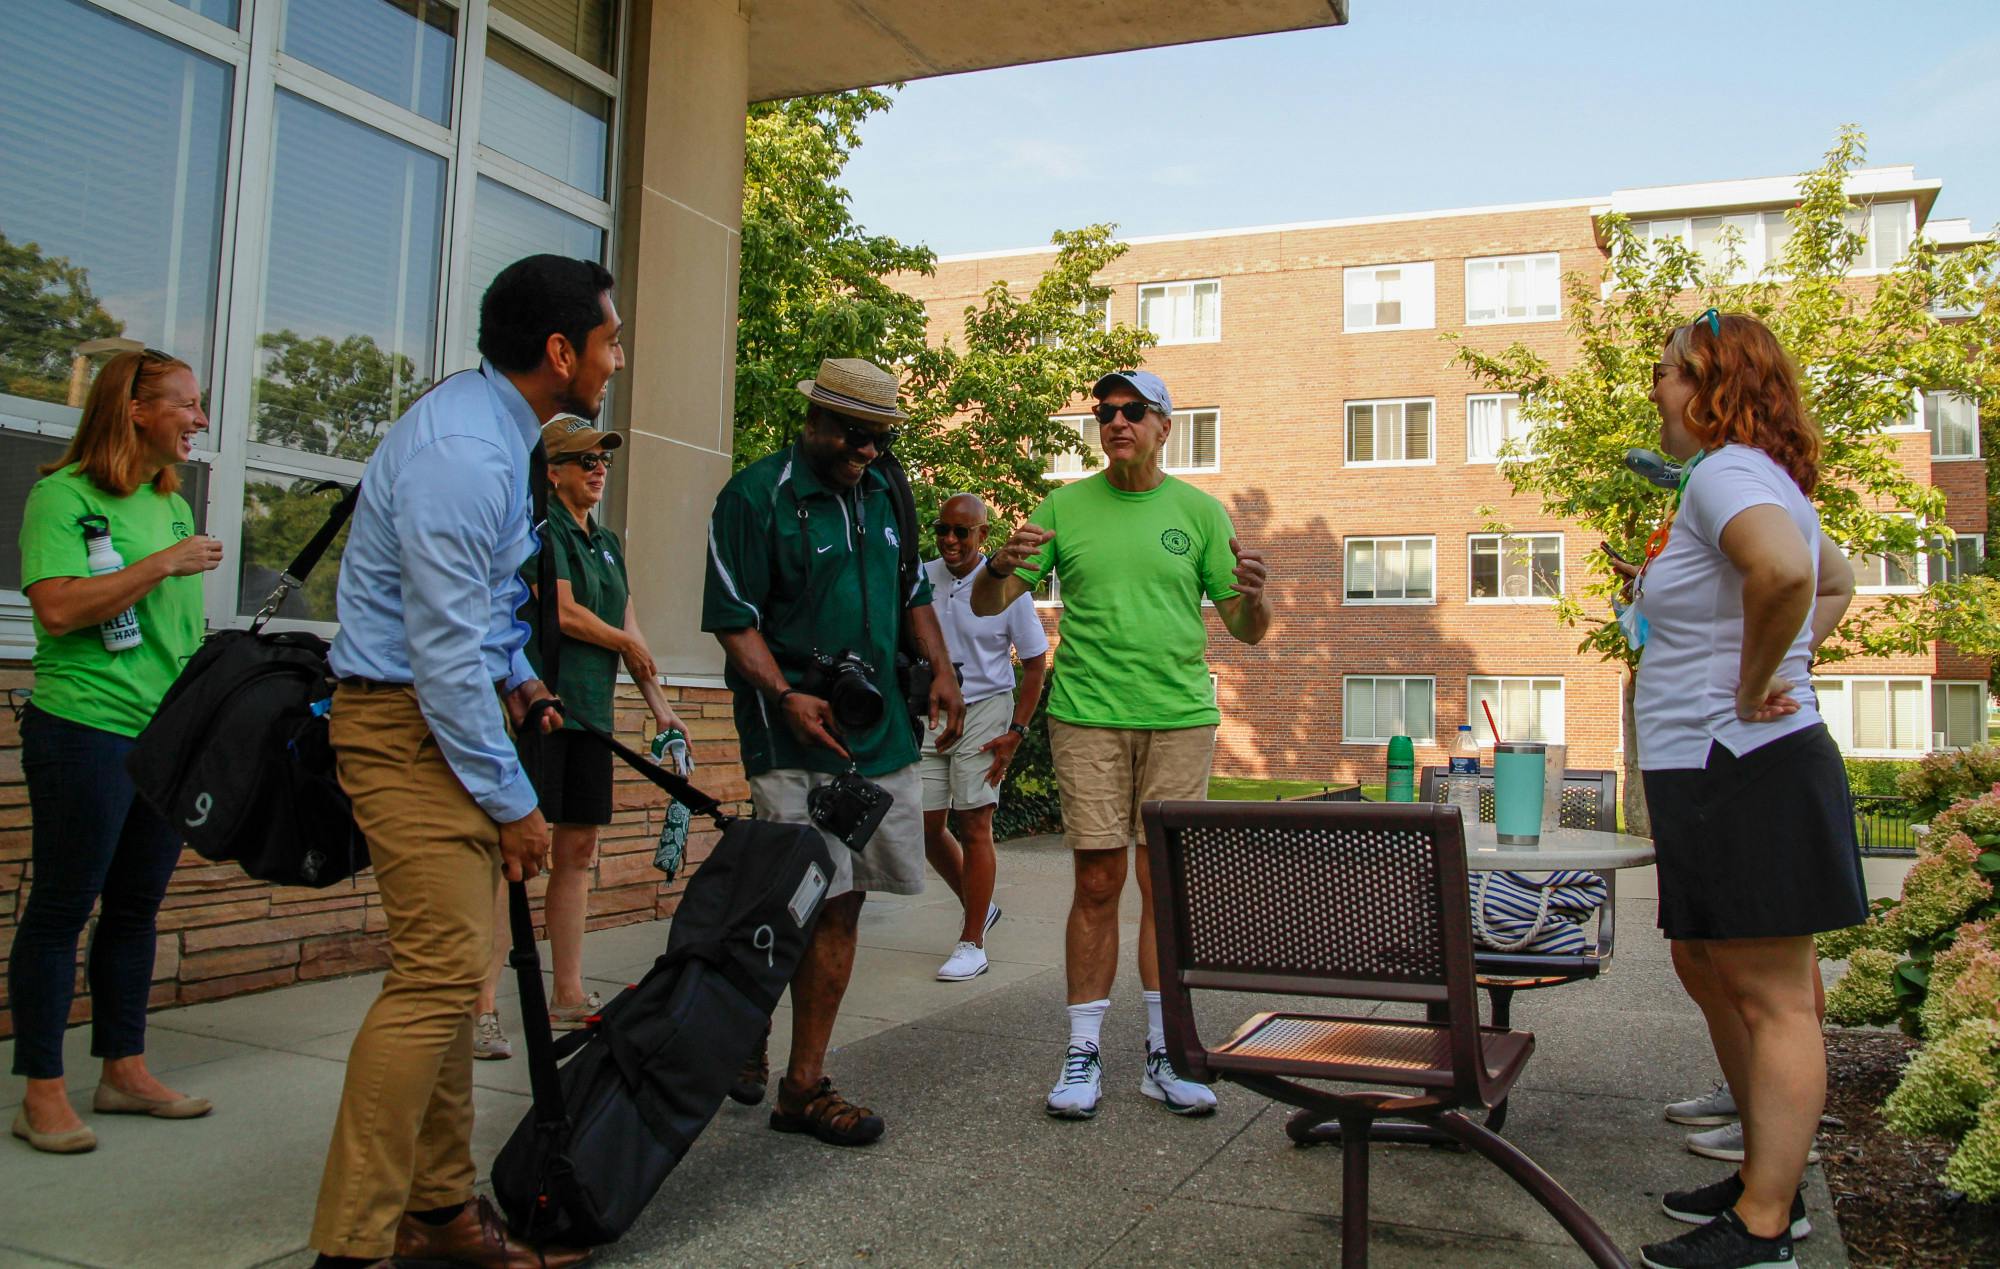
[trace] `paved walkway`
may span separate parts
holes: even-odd
[[[971,984],[941,984],[931,977],[956,936],[956,906],[939,883],[925,897],[872,900],[863,912],[862,948],[829,1067],[843,1088],[886,1115],[890,1134],[873,1148],[847,1152],[767,1131],[763,1111],[727,1104],[630,1235],[595,1261],[606,1265],[955,1264],[1328,1263],[1338,1255],[1339,1152],[1291,1147],[1281,1130],[1288,1109],[1224,1085],[1216,1116],[1181,1121],[1138,1094],[1144,1022],[1132,960],[1137,896],[1128,890],[1125,960],[1106,1027],[1107,1098],[1094,1122],[1051,1121],[1040,1108],[1064,1051],[1062,921],[1068,903],[1068,860],[1051,839],[1004,846],[998,899],[1007,914],[988,939],[994,968]],[[183,1123],[93,1116],[102,1143],[93,1155],[57,1159],[0,1141],[0,1265],[304,1266],[312,1204],[350,1038],[380,978],[372,974],[155,1013],[148,1043],[154,1067],[180,1087],[218,1102],[211,1118]],[[1625,881],[1617,962],[1606,979],[1517,997],[1514,1022],[1538,1033],[1538,1048],[1517,1088],[1506,1134],[1572,1190],[1627,1249],[1678,1230],[1656,1211],[1659,1192],[1725,1173],[1681,1151],[1679,1130],[1659,1119],[1662,1102],[1707,1089],[1716,1077],[1696,1013],[1676,987],[1654,924],[1650,869]],[[1416,1147],[1378,1148],[1372,1173],[1375,1264],[1507,1266],[1582,1263],[1557,1224],[1478,1157]],[[526,1060],[477,1064],[477,1158],[488,1162],[528,1106]],[[608,992],[637,977],[664,946],[664,923],[591,934],[585,962]],[[1844,1265],[1824,1182],[1814,1169],[1807,1194],[1818,1233],[1802,1246],[1802,1266]],[[84,1031],[71,1031],[68,1061],[82,1105],[95,1075]],[[1207,1028],[1226,1028],[1252,1010],[1223,999],[1206,1006]],[[0,1113],[11,1120],[20,1082],[0,1083]],[[790,1015],[781,1007],[772,1056],[781,1058]]]

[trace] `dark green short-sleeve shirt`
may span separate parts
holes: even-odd
[[[874,669],[872,681],[888,700],[883,719],[875,728],[843,737],[864,776],[883,775],[917,761],[917,744],[895,684],[894,661],[903,609],[930,605],[931,589],[920,568],[907,594],[898,575],[901,541],[887,478],[871,468],[855,491],[841,491],[815,477],[801,447],[793,445],[740,470],[720,491],[710,525],[702,626],[708,632],[759,629],[788,682],[798,686],[807,679],[814,649],[832,657],[851,649]],[[767,700],[731,667],[726,672],[747,775],[775,769],[846,771],[846,762],[830,750],[798,744],[774,703]]]
[[[574,600],[616,629],[624,626],[629,590],[623,554],[616,535],[592,519],[585,528],[566,507],[552,500],[544,542],[552,547],[556,577],[571,584]],[[619,658],[612,649],[567,635],[562,642],[557,691],[569,711],[602,730],[613,731],[613,702]],[[537,607],[532,601],[524,610],[532,631],[526,654],[537,674],[542,674]],[[532,587],[539,584],[539,555],[531,555],[521,568],[521,575]]]

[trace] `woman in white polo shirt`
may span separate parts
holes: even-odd
[[[1644,1263],[1662,1269],[1790,1262],[1790,1239],[1808,1232],[1798,1188],[1824,1100],[1825,1060],[1816,1000],[1815,933],[1861,922],[1866,906],[1845,767],[1818,713],[1809,677],[1812,652],[1840,620],[1852,596],[1852,573],[1839,547],[1822,532],[1810,495],[1817,482],[1822,436],[1800,405],[1797,368],[1769,330],[1753,317],[1711,311],[1672,332],[1652,376],[1664,450],[1687,465],[1673,514],[1654,538],[1637,579],[1626,631],[1643,649],[1634,690],[1639,756],[1658,851],[1659,917],[1682,982],[1701,1010],[1745,1124],[1747,1149],[1741,1172],[1719,1183],[1665,1196],[1666,1214],[1702,1227],[1644,1250]]]

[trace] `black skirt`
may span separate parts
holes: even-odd
[[[1722,939],[1802,936],[1852,926],[1866,918],[1867,902],[1855,832],[1852,798],[1839,750],[1823,725],[1815,725],[1738,756],[1713,740],[1703,769],[1644,770],[1643,781],[1654,834],[1659,896],[1659,926],[1669,939]]]

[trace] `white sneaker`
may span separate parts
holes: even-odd
[[[1145,1096],[1162,1102],[1169,1111],[1183,1116],[1200,1116],[1212,1113],[1217,1108],[1217,1096],[1210,1087],[1181,1078],[1173,1067],[1166,1051],[1162,1049],[1151,1051],[1147,1056],[1141,1090]]]
[[[1730,1162],[1741,1163],[1745,1157],[1743,1125],[1739,1121],[1723,1125],[1707,1131],[1687,1134],[1686,1142],[1688,1151],[1699,1156]],[[1815,1148],[1809,1148],[1807,1163],[1811,1165],[1820,1162],[1820,1152]]]
[[[1003,910],[996,904],[989,902],[988,908],[982,932],[990,931],[1000,918]]]
[[[503,1031],[498,1013],[482,1013],[477,1015],[473,1053],[474,1059],[487,1060],[503,1060],[512,1058],[511,1046]]]
[[[982,948],[971,942],[962,941],[957,944],[954,952],[935,974],[939,981],[966,981],[986,972],[988,968],[988,959]]]
[[[1067,1051],[1062,1074],[1046,1100],[1045,1109],[1050,1116],[1073,1119],[1088,1119],[1096,1114],[1101,1094],[1101,1064],[1098,1050],[1072,1046]]]
[[[1667,1105],[1664,1114],[1667,1121],[1694,1127],[1700,1127],[1726,1124],[1738,1118],[1739,1111],[1727,1083],[1720,1083],[1708,1094]]]

